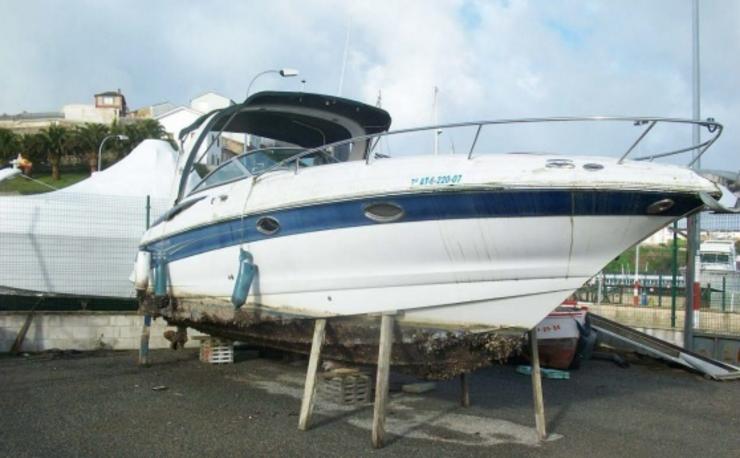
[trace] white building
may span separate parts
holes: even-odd
[[[222,109],[234,104],[232,100],[226,97],[211,91],[208,91],[190,100],[190,108],[204,114],[217,109]]]
[[[177,140],[180,132],[182,129],[190,125],[202,115],[203,113],[184,106],[178,106],[164,113],[153,117],[161,124],[164,129],[173,139]]]

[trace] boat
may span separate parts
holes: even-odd
[[[699,145],[632,159],[636,147],[657,124],[689,124],[693,121],[658,118],[557,118],[481,121],[390,131],[391,116],[383,109],[347,99],[319,94],[268,91],[257,93],[238,104],[206,114],[180,133],[180,182],[174,206],[146,232],[140,243],[135,276],[142,312],[216,336],[307,353],[315,318],[329,318],[325,358],[372,364],[377,354],[378,315],[394,313],[397,331],[392,364],[429,378],[444,378],[506,358],[519,348],[523,331],[531,329],[618,254],[677,219],[717,204],[720,192],[715,184],[686,167],[656,163],[656,159],[709,148],[723,128],[713,120],[696,122],[714,134]],[[475,151],[481,131],[511,124],[605,122],[634,124],[642,132],[622,157],[587,157],[550,153],[481,154]],[[460,127],[474,130],[471,148],[463,154],[405,156],[378,153],[383,143],[422,133],[431,137]],[[203,160],[225,134],[244,137],[244,151],[206,171]],[[191,179],[195,171],[204,172],[199,180]]]
[[[586,326],[586,316],[589,308],[579,306],[574,301],[570,302],[566,301],[549,314],[536,326],[538,342],[538,351],[540,364],[545,367],[564,370],[576,365],[575,360],[582,329]]]

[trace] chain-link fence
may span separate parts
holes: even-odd
[[[149,199],[145,197],[111,196],[60,192],[27,196],[0,196],[0,295],[74,296],[84,298],[104,297],[111,298],[133,298],[135,293],[129,278],[140,239],[149,221],[153,221],[169,207],[170,202],[163,199]]]

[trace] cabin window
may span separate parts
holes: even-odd
[[[714,264],[731,264],[730,257],[728,254],[714,253],[702,253],[700,256],[701,263]]]
[[[364,209],[364,215],[368,218],[376,222],[383,223],[394,222],[400,220],[404,215],[404,209],[395,203],[387,202],[379,202],[367,205]]]
[[[279,231],[280,227],[278,220],[270,216],[260,217],[256,224],[256,227],[258,231],[266,235],[273,235]]]

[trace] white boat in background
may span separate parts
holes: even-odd
[[[477,122],[389,132],[390,116],[382,109],[345,99],[317,94],[265,92],[253,95],[244,102],[209,114],[181,133],[183,152],[182,174],[189,175],[223,131],[271,139],[272,147],[257,147],[221,164],[192,188],[182,178],[176,204],[141,240],[140,259],[151,259],[154,274],[139,268],[138,286],[144,289],[142,308],[165,317],[171,323],[191,326],[207,333],[294,348],[311,334],[294,339],[276,331],[275,323],[290,317],[301,319],[321,317],[350,318],[397,311],[402,329],[446,329],[460,338],[481,333],[491,336],[518,335],[533,327],[615,256],[674,220],[697,211],[721,195],[716,185],[685,167],[626,159],[640,141],[658,123],[677,124],[691,121],[653,118],[615,118],[610,121],[647,126],[623,158],[571,157],[555,154],[476,154],[475,149],[481,129],[514,123],[607,121],[604,117]],[[460,155],[387,157],[373,153],[382,138],[470,127],[477,130],[469,152]],[[721,125],[711,121],[698,123],[714,132],[714,136],[700,145],[648,157],[652,159],[709,147],[721,131]],[[426,365],[430,361],[417,354],[406,362]],[[351,340],[358,335],[348,331],[335,339],[340,347],[342,335]],[[480,350],[469,342],[455,349]],[[267,321],[270,331],[256,329]],[[459,363],[460,371],[473,367]]]

